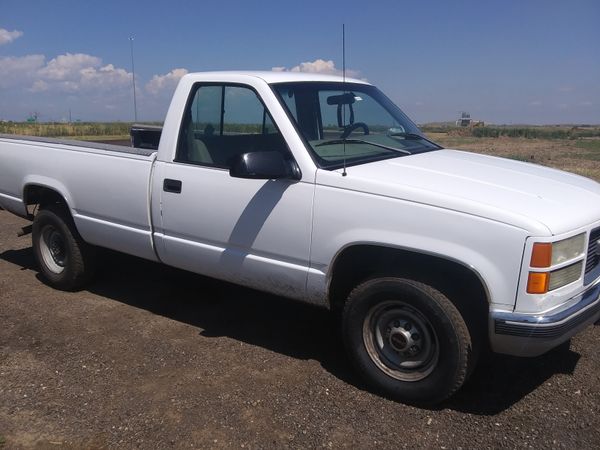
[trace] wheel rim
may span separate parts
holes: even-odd
[[[429,321],[421,312],[404,302],[400,301],[386,301],[377,304],[370,309],[363,323],[363,338],[367,352],[374,363],[389,376],[402,381],[418,381],[423,379],[431,373],[437,365],[439,357],[439,342],[434,329]]]
[[[65,270],[66,256],[66,247],[64,238],[57,228],[51,225],[46,225],[41,231],[40,247],[41,255],[44,263],[48,269],[54,273],[58,274]]]

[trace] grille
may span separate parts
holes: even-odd
[[[585,275],[591,272],[597,267],[600,262],[600,250],[598,242],[600,238],[600,227],[591,231],[589,241],[587,253],[587,260],[585,270]]]

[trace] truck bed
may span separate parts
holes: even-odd
[[[27,203],[31,203],[26,198],[31,189],[50,189],[60,194],[69,206],[78,231],[87,242],[122,251],[149,259],[155,259],[151,235],[152,231],[150,216],[150,179],[156,154],[155,150],[108,144],[26,136],[0,135],[0,206],[20,216],[28,217]]]

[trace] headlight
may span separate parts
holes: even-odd
[[[578,258],[582,258],[585,253],[585,233],[580,234],[560,241],[552,243],[534,243],[531,257],[530,266],[537,269],[551,269],[558,265]],[[544,294],[549,291],[554,290],[578,280],[581,277],[583,265],[583,259],[570,265],[553,270],[543,271],[533,271],[529,272],[527,288],[527,292],[533,294]]]
[[[553,266],[578,257],[583,255],[585,251],[585,232],[567,239],[553,243],[552,246],[551,265]]]
[[[583,266],[583,262],[581,261],[576,263],[554,271],[550,272],[549,280],[548,285],[548,292],[553,290],[571,283],[578,280],[581,276]]]

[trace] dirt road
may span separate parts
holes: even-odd
[[[591,327],[572,341],[570,349],[564,347],[542,357],[528,360],[496,356],[486,359],[465,387],[437,409],[423,409],[406,406],[370,393],[353,374],[326,311],[110,252],[103,256],[101,273],[87,291],[66,294],[47,287],[37,277],[29,237],[17,238],[16,233],[26,222],[0,211],[0,447],[11,448],[267,448],[298,447],[407,448],[454,448],[541,447],[596,448],[600,445],[600,326]]]

